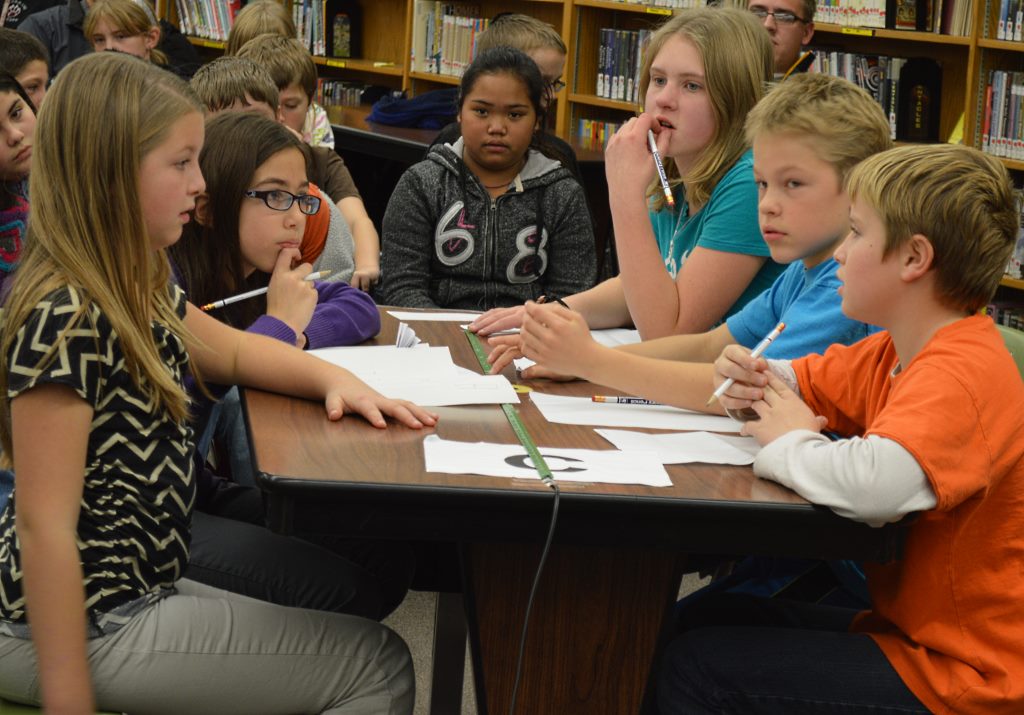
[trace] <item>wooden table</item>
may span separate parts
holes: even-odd
[[[639,712],[661,624],[675,600],[686,553],[756,554],[885,560],[897,556],[898,529],[875,529],[841,518],[774,483],[755,478],[750,468],[695,464],[669,466],[673,487],[564,483],[556,536],[532,611],[516,712],[525,715],[621,715]],[[507,714],[511,695],[519,637],[528,595],[551,515],[553,493],[538,480],[425,473],[422,439],[433,431],[445,439],[510,443],[517,441],[502,411],[495,405],[440,408],[441,420],[435,430],[416,431],[393,425],[378,431],[356,417],[329,423],[320,404],[249,390],[244,395],[259,485],[266,491],[272,528],[284,532],[329,532],[372,538],[431,539],[459,542],[462,547],[466,605],[480,713]],[[612,448],[590,428],[547,423],[525,394],[518,410],[528,430],[541,448]],[[479,370],[476,360],[457,323],[413,322],[417,334],[432,345],[448,345],[457,364]],[[558,384],[538,380],[533,386],[546,392],[590,396],[595,388],[584,382]],[[383,330],[374,344],[393,344],[397,321],[382,311]]]

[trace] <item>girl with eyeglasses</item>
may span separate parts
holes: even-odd
[[[311,193],[299,139],[280,124],[251,113],[227,113],[207,122],[207,140],[199,160],[208,188],[197,200],[194,219],[185,229],[184,237],[171,251],[191,300],[200,306],[258,287],[269,286],[269,293],[210,312],[215,317],[234,326],[269,335],[304,348],[356,344],[376,334],[381,325],[374,301],[366,294],[340,282],[304,280],[315,268],[301,259],[303,236],[307,221],[314,219],[324,200]]]
[[[197,198],[193,219],[170,252],[190,301],[201,306],[259,287],[268,287],[268,293],[208,311],[209,315],[229,325],[304,348],[329,347],[359,343],[380,331],[380,317],[371,296],[343,282],[305,280],[315,268],[301,258],[300,247],[305,226],[329,200],[311,194],[299,137],[279,123],[252,113],[225,113],[208,121],[199,163],[207,186]],[[219,399],[214,404],[196,394],[193,424],[197,435],[196,466],[200,481],[196,518],[207,537],[193,548],[192,566],[211,585],[282,604],[352,613],[377,619],[385,616],[403,600],[412,576],[412,556],[404,546],[332,540],[286,544],[264,532],[247,536],[235,521],[263,526],[263,514],[237,389],[211,389]],[[226,484],[203,469],[212,442],[219,445],[233,484]],[[293,565],[302,561],[320,564],[314,569]],[[237,571],[248,574],[245,583],[231,576]],[[295,588],[280,589],[282,577]],[[223,497],[228,489],[231,504]]]

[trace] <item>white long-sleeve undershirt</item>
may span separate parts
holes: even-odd
[[[824,435],[808,430],[797,430],[786,434],[763,447],[753,464],[756,476],[774,480],[792,489],[809,501],[829,507],[839,515],[875,526],[898,520],[908,513],[932,509],[937,505],[936,496],[923,470],[911,453],[894,440],[874,435],[832,441]],[[796,378],[788,360],[769,360],[769,368],[799,394]]]

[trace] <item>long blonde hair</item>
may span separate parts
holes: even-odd
[[[138,197],[141,158],[162,143],[175,121],[192,112],[202,112],[201,106],[184,81],[150,63],[121,53],[97,53],[78,59],[61,71],[38,118],[33,166],[30,175],[31,216],[23,255],[13,281],[0,331],[0,445],[8,461],[12,454],[10,403],[7,397],[10,352],[18,332],[42,298],[65,285],[81,296],[81,305],[68,327],[39,363],[41,368],[54,359],[66,334],[89,318],[94,305],[103,314],[120,339],[126,368],[138,390],[153,402],[155,412],[164,409],[177,421],[188,417],[188,397],[162,359],[153,338],[151,322],[156,319],[180,337],[188,335],[171,299],[169,263],[163,250],[153,251]]]
[[[745,10],[723,7],[701,7],[682,11],[664,24],[652,35],[645,51],[640,79],[641,93],[639,111],[643,112],[645,95],[650,82],[650,70],[654,59],[670,37],[681,36],[696,46],[702,60],[706,85],[715,118],[715,130],[710,142],[685,177],[680,177],[675,162],[667,162],[666,169],[671,182],[685,181],[688,187],[688,202],[692,205],[704,205],[718,182],[748,148],[744,134],[744,121],[747,114],[761,98],[774,72],[773,52],[768,34],[753,15]],[[666,202],[656,179],[648,189],[654,210],[661,209]]]

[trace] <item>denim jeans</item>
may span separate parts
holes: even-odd
[[[661,662],[657,698],[660,715],[764,715],[916,713],[929,712],[910,691],[870,636],[846,632],[856,610],[729,593],[712,595],[681,615],[682,634],[670,644]]]

